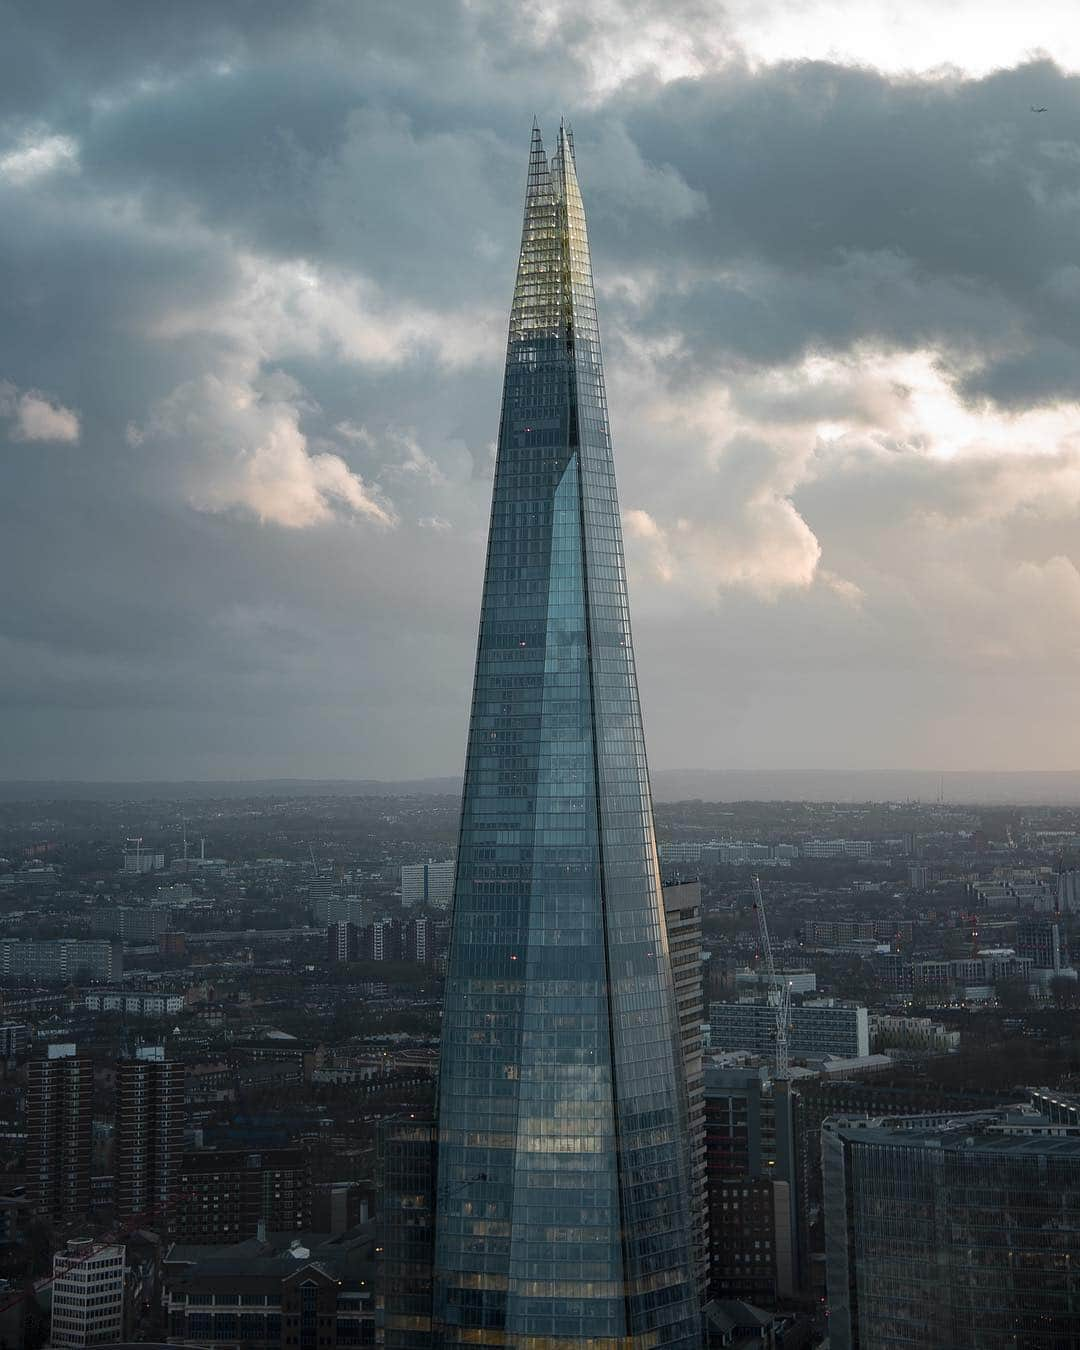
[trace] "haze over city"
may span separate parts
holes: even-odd
[[[589,213],[649,756],[655,770],[914,770],[939,771],[1068,770],[1077,764],[1077,408],[1080,38],[1066,5],[955,5],[815,4],[608,3],[600,4],[4,5],[0,68],[0,564],[8,581],[0,629],[0,777],[35,780],[456,777],[462,762],[505,341],[530,121],[573,121]]]

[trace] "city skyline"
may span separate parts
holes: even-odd
[[[13,582],[0,626],[1,779],[407,778],[459,772],[481,567],[503,342],[498,297],[512,280],[520,128],[571,113],[586,160],[639,662],[655,768],[1063,770],[1078,762],[1075,625],[1080,616],[1080,452],[1076,444],[1080,211],[1076,186],[1080,43],[1061,4],[907,6],[901,23],[882,2],[708,6],[619,0],[577,9],[556,1],[512,12],[485,2],[347,7],[328,0],[241,13],[199,0],[185,20],[119,2],[95,16],[9,0],[0,107],[0,263],[0,565]]]

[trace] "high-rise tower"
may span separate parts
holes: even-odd
[[[148,1057],[145,1053],[120,1060],[116,1072],[115,1171],[115,1205],[118,1218],[126,1222],[136,1219],[151,1227],[169,1226],[173,1219],[172,1208],[177,1196],[180,1161],[183,1150],[185,1119],[185,1068],[182,1063]]]
[[[537,128],[533,133],[522,239],[510,326],[468,749],[448,973],[439,1095],[434,1318],[434,1344],[513,1347],[591,1346],[596,1350],[699,1346],[700,1319],[694,1282],[686,1097],[629,620],[626,583],[586,227],[569,130],[560,129],[557,150],[549,163]]]
[[[46,1058],[31,1060],[28,1066],[27,1145],[27,1168],[30,1191],[39,1214],[54,1219],[79,1219],[89,1209],[93,1106],[93,1060],[76,1054],[74,1045],[50,1046]]]

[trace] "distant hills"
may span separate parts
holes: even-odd
[[[987,804],[1080,805],[1080,771],[946,772],[902,770],[662,770],[651,775],[656,800],[757,801],[782,800],[833,801],[913,800]],[[79,782],[15,780],[0,783],[0,801],[117,800],[137,801],[275,797],[459,795],[462,781],[454,776],[410,780],[274,779],[243,781],[181,781]]]

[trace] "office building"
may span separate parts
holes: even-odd
[[[31,1029],[29,1025],[24,1023],[9,1022],[0,1024],[0,1059],[9,1060],[20,1058],[28,1052],[30,1047]]]
[[[144,992],[129,993],[106,990],[91,990],[83,996],[83,1005],[88,1011],[117,1013],[140,1018],[150,1018],[171,1016],[183,1011],[186,1005],[183,994],[148,993]]]
[[[1060,927],[1053,919],[1018,919],[1016,927],[1016,952],[1019,957],[1031,959],[1033,969],[1060,972],[1067,963],[1063,958]]]
[[[868,860],[872,857],[873,847],[871,841],[861,840],[833,839],[831,840],[813,840],[803,843],[800,847],[801,857],[808,859],[821,859],[848,858]]]
[[[376,1240],[371,1225],[360,1225],[341,1234],[265,1232],[229,1246],[205,1248],[180,1243],[169,1249],[164,1262],[164,1303],[169,1344],[197,1346],[207,1350],[333,1350],[375,1345]]]
[[[111,906],[96,912],[92,920],[93,932],[113,937],[127,943],[156,943],[161,935],[168,930],[170,916],[166,906],[151,907]]]
[[[795,1295],[802,1284],[805,1259],[805,1211],[799,1207],[803,1191],[798,1134],[799,1099],[790,1082],[774,1079],[766,1069],[722,1069],[710,1067],[705,1071],[705,1102],[708,1226],[710,1247],[709,1297],[716,1299],[746,1299],[768,1306]]]
[[[808,1000],[792,1005],[789,1035],[789,1053],[794,1059],[839,1058],[859,1058],[870,1054],[868,1011],[865,1006],[828,998]],[[762,1055],[773,1055],[776,1044],[776,1006],[772,999],[766,997],[732,1002],[714,1002],[710,1004],[711,1049],[728,1051],[745,1050]]]
[[[123,854],[123,865],[122,869],[125,873],[138,875],[163,870],[165,866],[165,852],[143,849],[142,840],[128,840],[128,844]]]
[[[446,910],[450,905],[453,895],[455,868],[455,860],[437,861],[430,860],[422,864],[401,866],[401,904],[407,908],[419,905]]]
[[[703,1292],[707,1283],[708,1245],[706,1229],[705,1124],[703,1049],[704,1045],[704,1006],[702,965],[701,886],[699,881],[663,886],[663,896],[666,930],[674,983],[687,1092],[693,1204],[698,1281]]]
[[[659,846],[659,857],[664,864],[691,863],[698,863],[702,861],[703,845],[699,842],[675,841],[667,841]]]
[[[42,941],[6,939],[0,941],[0,980],[4,983],[62,983],[118,980],[123,972],[122,948],[119,943],[106,940],[62,939]]]
[[[890,1350],[898,1345],[947,1347],[951,1350],[1052,1350],[1080,1343],[1080,1297],[1076,1235],[1080,1230],[1080,1139],[1047,1133],[1037,1116],[1033,1128],[1011,1111],[957,1117],[922,1127],[910,1120],[869,1121],[834,1118],[823,1126],[824,1207],[830,1343],[834,1350]]]
[[[74,1046],[49,1047],[49,1057],[28,1062],[27,1112],[27,1187],[39,1214],[59,1221],[80,1218],[89,1209],[93,1106],[93,1062],[76,1054]]]
[[[58,1253],[53,1257],[52,1310],[50,1345],[58,1349],[81,1350],[85,1347],[114,1344],[122,1339],[124,1319],[125,1253],[122,1245],[99,1246],[87,1240],[68,1241],[64,1253]]]
[[[762,969],[753,970],[744,969],[735,971],[735,985],[740,994],[745,990],[766,990],[775,988],[776,979],[782,981],[790,990],[792,995],[813,994],[817,991],[816,972],[804,969],[777,969],[775,979]]]
[[[882,920],[806,920],[803,930],[804,940],[808,947],[833,947],[865,942],[894,943],[909,947],[913,940],[913,921],[888,919]]]
[[[384,1343],[386,1350],[427,1350],[433,1345],[430,1326],[433,1288],[432,1261],[436,1196],[437,1131],[434,1122],[411,1119],[387,1119],[380,1124],[378,1138],[379,1195],[378,1234],[383,1257],[380,1275],[380,1297],[383,1309]]]
[[[199,1150],[183,1152],[180,1162],[174,1232],[178,1242],[208,1245],[234,1243],[255,1234],[261,1221],[272,1232],[302,1231],[310,1227],[311,1201],[311,1169],[303,1152],[296,1148],[253,1150]]]
[[[586,229],[569,131],[562,129],[550,163],[537,129],[533,135],[520,257],[511,318],[465,778],[439,1075],[434,1334],[440,1346],[596,1346],[699,1348],[701,1332],[694,1254],[689,1133],[679,1020],[667,941],[629,619],[624,565]]]
[[[119,1061],[116,1073],[116,1107],[114,1140],[115,1202],[117,1217],[123,1225],[138,1224],[160,1230],[171,1228],[178,1189],[179,1167],[183,1148],[185,1121],[185,1065],[164,1059],[140,1056]]]

